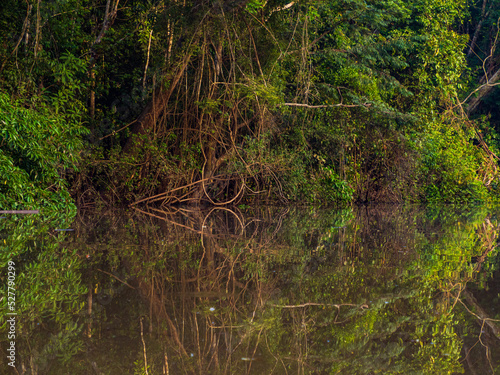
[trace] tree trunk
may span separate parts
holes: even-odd
[[[477,92],[477,96],[473,97],[470,102],[468,106],[467,112],[470,116],[476,110],[482,99],[490,93],[492,89],[496,86],[496,82],[500,79],[500,68],[489,79],[486,84],[480,87]]]
[[[490,4],[490,5],[487,12],[485,14],[487,0],[483,0],[482,8],[481,13],[481,18],[477,26],[475,31],[468,51],[466,57],[470,56],[472,53],[476,44],[482,25],[484,21],[489,14],[490,9],[492,4]]]
[[[96,46],[100,44],[103,38],[108,30],[114,22],[117,16],[118,6],[120,0],[116,0],[112,5],[111,0],[107,0],[106,5],[105,14],[101,28],[100,32],[92,44],[90,48],[90,52],[89,77],[91,84],[89,103],[89,112],[92,124],[91,128],[92,134],[94,131],[95,107],[95,66],[99,55],[96,51]]]

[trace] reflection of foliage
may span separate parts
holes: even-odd
[[[9,261],[14,261],[16,274],[15,285],[16,295],[15,312],[17,313],[16,326],[17,355],[18,363],[31,363],[42,371],[51,359],[56,357],[68,362],[82,347],[82,342],[77,339],[81,328],[74,322],[74,317],[84,306],[79,296],[86,292],[81,283],[81,261],[76,257],[74,252],[60,246],[65,236],[53,230],[68,227],[71,218],[64,217],[37,215],[13,215],[0,220],[0,231],[2,239],[2,251],[0,251],[0,264],[3,270]],[[6,275],[2,273],[2,294],[7,295]],[[3,331],[6,326],[6,316],[2,316],[0,323]],[[7,307],[7,301],[2,300],[3,307]],[[51,330],[56,332],[48,340]]]
[[[463,308],[462,302],[474,311],[479,302],[471,304],[462,290],[466,283],[476,278],[487,282],[496,266],[496,217],[478,209],[474,215],[445,211],[424,211],[392,208],[388,210],[370,208],[354,211],[253,209],[243,213],[238,210],[216,209],[208,212],[181,210],[175,213],[152,210],[148,217],[136,218],[103,215],[80,218],[79,235],[64,245],[73,249],[61,258],[87,259],[86,275],[90,288],[88,299],[94,301],[87,309],[86,329],[92,360],[80,353],[64,364],[54,360],[49,363],[66,373],[83,374],[89,366],[103,373],[145,373],[146,358],[149,373],[159,373],[168,366],[169,373],[283,373],[337,373],[370,374],[375,373],[446,374],[463,370],[460,360],[464,335],[477,336],[481,327],[475,323],[476,317]],[[71,303],[60,304],[61,311],[71,312]],[[51,326],[55,328],[58,320],[51,316]],[[471,351],[477,359],[485,352]]]
[[[395,247],[394,252],[390,249],[405,231],[407,242],[409,233],[416,229],[409,219],[399,223],[390,234],[371,233],[371,243],[385,237],[386,244],[376,252],[361,241],[356,251],[346,256],[341,253],[341,245],[336,249],[341,261],[325,261],[312,278],[293,271],[297,276],[292,283],[287,283],[285,295],[289,300],[279,302],[288,306],[300,307],[299,301],[313,301],[324,307],[307,307],[307,320],[313,323],[305,333],[301,325],[289,324],[281,340],[294,343],[293,337],[304,335],[309,349],[307,354],[316,369],[331,370],[355,374],[416,372],[421,373],[449,373],[451,369],[459,370],[460,341],[453,329],[445,330],[447,314],[436,320],[435,310],[432,301],[432,292],[435,287],[425,280],[425,273],[419,270],[420,258],[407,254],[404,259],[397,255],[407,246]],[[379,224],[389,229],[397,216],[380,217],[376,220],[390,220]],[[339,302],[338,311],[328,306]],[[298,320],[291,317],[284,319],[290,322]],[[295,346],[298,358],[300,348]],[[394,267],[386,267],[390,261]],[[420,285],[419,289],[415,289],[415,285]],[[394,238],[393,242],[387,238]]]
[[[496,252],[498,232],[497,226],[493,224],[487,216],[487,212],[476,209],[473,214],[461,214],[452,210],[446,210],[437,208],[431,216],[430,226],[436,223],[441,226],[439,236],[422,247],[422,266],[429,273],[428,277],[437,282],[442,281],[442,285],[448,283],[452,285],[458,282],[465,282],[472,278],[473,274],[481,269],[487,273],[483,272],[478,276],[483,280],[490,278],[494,269],[491,265],[491,256]],[[436,233],[429,233],[428,238],[436,237]],[[475,260],[474,265],[470,260]]]
[[[40,368],[44,369],[48,365],[48,361],[54,358],[60,359],[63,363],[67,363],[79,352],[83,350],[83,343],[79,340],[74,340],[79,335],[82,327],[73,322],[68,322],[56,335],[52,335],[43,348],[41,352],[36,354],[36,358],[35,360]]]

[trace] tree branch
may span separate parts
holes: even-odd
[[[339,103],[340,104],[326,105],[312,105],[300,103],[283,103],[283,105],[294,107],[315,108],[313,109],[320,108],[324,108],[343,107],[350,108],[359,107],[363,107],[367,108],[371,106],[371,103],[364,103],[359,105],[355,104],[351,104],[351,105]]]

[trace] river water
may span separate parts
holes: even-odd
[[[339,210],[333,209],[242,206],[238,208],[216,208],[203,211],[184,208],[162,211],[151,209],[111,212],[80,212],[74,219],[47,215],[5,215],[0,220],[3,308],[15,313],[15,371],[8,360],[11,328],[4,313],[1,321],[2,373],[28,374],[470,374],[500,374],[500,342],[499,209],[484,208],[375,206]],[[7,277],[8,261],[15,270],[15,304],[7,305]]]

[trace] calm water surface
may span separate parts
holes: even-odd
[[[121,212],[80,212],[75,219],[37,215],[5,215],[0,221],[3,311],[16,312],[15,337],[15,370],[9,364],[9,329],[6,312],[1,319],[2,373],[9,374],[383,374],[500,374],[500,342],[499,209],[413,208],[378,206],[343,210],[270,207],[197,210],[179,209],[166,212],[150,209]],[[7,305],[7,273],[9,260],[15,269],[15,305]]]

